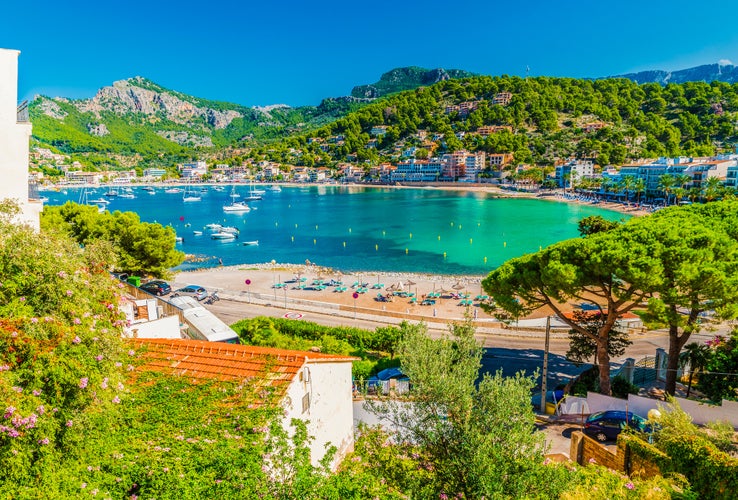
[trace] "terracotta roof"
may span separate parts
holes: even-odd
[[[256,379],[268,385],[280,385],[290,383],[305,363],[326,362],[350,362],[358,358],[319,353],[195,340],[175,339],[132,339],[137,347],[142,347],[142,356],[147,360],[141,369],[170,373],[193,378],[224,380],[233,380]]]

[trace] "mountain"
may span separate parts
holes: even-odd
[[[135,77],[101,88],[92,99],[74,100],[58,97],[37,96],[30,105],[34,144],[67,154],[88,165],[126,166],[125,157],[136,156],[136,162],[147,159],[159,163],[167,163],[170,155],[191,155],[191,151],[241,145],[254,141],[260,142],[280,138],[325,124],[365,104],[364,100],[352,98],[325,99],[320,105],[295,108],[285,105],[251,108],[236,104],[198,98],[165,88],[145,78]]]
[[[716,63],[689,68],[675,71],[651,70],[626,74],[607,78],[626,78],[640,84],[649,83],[657,83],[664,85],[671,83],[681,83],[699,81],[709,82],[718,81],[729,83],[738,83],[738,66]]]
[[[357,86],[352,89],[351,96],[359,98],[376,98],[402,91],[415,89],[421,86],[426,86],[451,79],[456,79],[477,76],[473,73],[462,70],[451,69],[447,70],[439,68],[430,70],[414,66],[409,67],[396,68],[381,75],[380,80],[373,84]]]

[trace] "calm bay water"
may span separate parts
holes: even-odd
[[[197,256],[196,261],[183,264],[182,269],[217,265],[219,258],[226,265],[270,262],[303,263],[307,259],[316,264],[344,271],[373,270],[449,274],[485,274],[507,260],[577,235],[577,222],[584,217],[597,214],[612,220],[622,218],[622,214],[591,206],[532,199],[495,198],[488,194],[430,189],[398,189],[331,186],[285,187],[278,193],[267,191],[262,200],[248,202],[252,212],[244,214],[223,213],[222,207],[230,202],[229,191],[208,190],[199,202],[183,203],[181,194],[169,194],[158,188],[153,196],[140,188],[133,188],[136,199],[113,198],[107,209],[137,212],[142,220],[172,226],[185,241],[176,245],[185,253]],[[238,227],[241,232],[238,239],[227,241],[212,240],[204,227],[209,222]],[[79,200],[81,190],[69,188],[66,192],[46,192],[51,206]],[[259,246],[244,246],[243,241],[259,240]],[[98,189],[90,198],[103,197],[105,189]],[[241,195],[248,193],[248,186],[238,186]],[[201,236],[194,235],[194,230],[203,231]]]

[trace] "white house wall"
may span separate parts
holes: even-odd
[[[0,186],[0,199],[12,199],[18,202],[22,211],[20,222],[26,223],[39,230],[39,214],[42,208],[42,202],[29,202],[28,195],[28,176],[29,142],[32,128],[30,122],[19,123],[17,111],[18,101],[18,62],[19,50],[0,49],[0,175],[2,179]]]
[[[289,386],[285,400],[286,414],[284,418],[285,428],[289,428],[288,424],[294,418],[306,421],[308,434],[315,439],[310,443],[311,453],[311,460],[314,466],[325,456],[326,444],[334,445],[338,451],[332,467],[336,467],[340,459],[347,453],[353,450],[354,441],[353,432],[353,413],[351,385],[351,362],[322,362],[307,363]],[[303,413],[303,404],[307,395],[309,399],[306,409]]]

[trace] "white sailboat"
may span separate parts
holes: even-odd
[[[236,191],[234,184],[230,195],[231,199],[231,203],[228,205],[224,205],[223,208],[224,212],[239,213],[245,213],[251,210],[249,206],[245,203],[240,202],[236,202],[236,199],[240,198],[240,195]]]
[[[189,184],[186,184],[185,187],[183,194],[183,202],[198,202],[202,200],[202,197],[189,188]]]
[[[248,201],[253,201],[262,200],[262,195],[266,192],[263,190],[255,190],[254,188],[253,181],[251,181],[249,190],[249,194],[244,197],[243,200]]]

